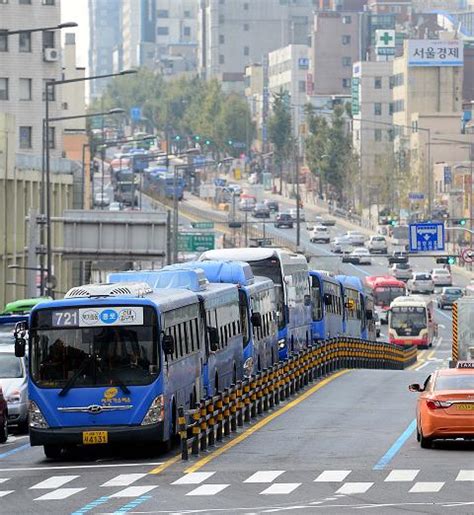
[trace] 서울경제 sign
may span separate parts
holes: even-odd
[[[463,66],[463,42],[459,40],[408,40],[408,66],[413,67]]]

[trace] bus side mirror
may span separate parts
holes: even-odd
[[[311,296],[309,295],[304,295],[304,306],[311,306]]]
[[[373,311],[369,309],[367,310],[366,311],[366,316],[367,320],[373,320],[374,316],[373,318]]]
[[[421,386],[420,384],[415,383],[410,385],[409,384],[408,390],[411,392],[423,392],[424,390]]]
[[[20,358],[25,357],[26,351],[26,334],[28,327],[27,322],[18,322],[15,327],[14,333],[15,347],[15,356]]]
[[[162,349],[166,356],[171,355],[174,353],[175,347],[175,342],[173,336],[166,334],[164,334],[162,338]]]
[[[332,298],[330,294],[326,293],[324,295],[324,303],[327,307],[328,306],[332,305]]]
[[[219,348],[219,336],[218,329],[214,327],[208,327],[210,349],[212,352],[216,352]]]
[[[257,312],[253,312],[251,316],[251,322],[254,327],[261,327],[262,325],[262,318],[261,313]]]

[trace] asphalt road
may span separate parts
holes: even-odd
[[[300,402],[293,402],[244,430],[239,443],[227,440],[223,447],[187,464],[173,458],[176,450],[167,455],[152,456],[148,449],[126,448],[81,450],[58,463],[44,459],[42,448],[31,448],[25,435],[16,435],[0,447],[0,514],[43,514],[165,513],[254,514],[287,512],[300,514],[361,512],[366,513],[474,513],[474,443],[459,442],[437,443],[433,449],[421,449],[414,435],[414,413],[417,394],[409,393],[406,386],[413,382],[422,382],[431,371],[446,364],[450,355],[451,315],[449,311],[436,310],[436,320],[440,325],[440,337],[433,349],[420,351],[418,362],[408,371],[355,370],[333,377],[313,388],[313,393]],[[342,263],[330,255],[327,245],[308,244],[308,250],[327,257],[315,258],[314,267],[362,276],[387,273],[387,260],[377,256],[371,266],[356,266]],[[431,258],[412,260],[415,270],[429,270],[434,265]],[[294,237],[294,230],[268,228],[273,231]],[[455,276],[455,284],[462,286],[469,280],[463,275]],[[333,229],[335,235],[345,230],[341,225]]]

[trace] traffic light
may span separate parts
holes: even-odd
[[[448,264],[450,265],[454,265],[456,261],[456,257],[454,256],[449,256],[448,259]]]
[[[175,141],[180,141],[181,137],[178,135],[175,136]]]
[[[206,145],[210,145],[211,143],[211,142],[208,138],[205,142]]]
[[[459,222],[458,222],[460,226],[465,226],[467,222],[466,219],[460,219]]]
[[[196,142],[200,141],[200,137],[199,135],[195,135],[194,138],[194,139]]]
[[[445,256],[437,258],[436,259],[436,263],[439,264],[445,264],[454,265],[456,261],[456,256]]]
[[[389,225],[392,225],[390,226],[395,227],[397,223],[395,219],[389,218],[388,221]]]
[[[230,139],[229,138],[228,143],[231,147],[233,145],[233,141]]]

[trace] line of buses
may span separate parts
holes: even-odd
[[[20,322],[15,329],[15,354],[23,357],[29,345],[30,444],[43,446],[47,457],[55,459],[69,446],[130,442],[168,444],[177,433],[177,409],[180,405],[190,410],[202,398],[216,394],[245,377],[263,370],[313,342],[340,335],[375,340],[374,299],[356,276],[333,276],[326,272],[309,270],[304,256],[278,249],[251,248],[215,250],[203,253],[199,261],[167,266],[159,270],[110,273],[107,284],[86,285],[73,288],[60,300],[45,300],[32,309],[28,322]]]

